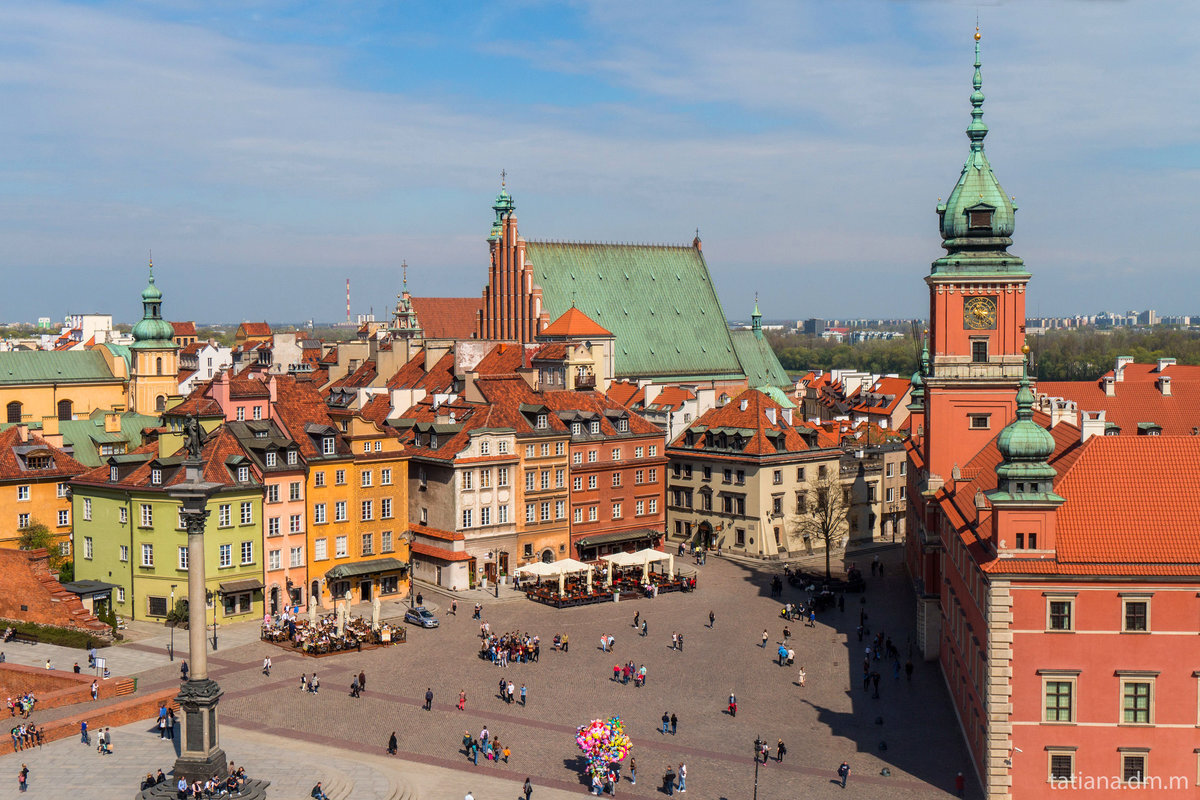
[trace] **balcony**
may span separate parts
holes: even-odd
[[[586,375],[576,376],[575,381],[575,388],[578,390],[591,390],[595,388],[596,384],[596,378],[594,374],[590,374]]]

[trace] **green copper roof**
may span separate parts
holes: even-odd
[[[751,386],[767,386],[790,387],[794,384],[778,360],[768,341],[763,338],[760,330],[744,331],[730,331],[735,352]]]
[[[132,335],[135,341],[132,347],[136,349],[154,349],[171,348],[176,346],[173,341],[174,331],[170,323],[161,318],[161,307],[162,293],[155,285],[153,273],[153,264],[151,260],[149,267],[149,278],[147,287],[142,291],[143,317],[132,329]]]
[[[1058,497],[1052,491],[1056,470],[1046,462],[1055,451],[1055,440],[1050,432],[1033,421],[1034,396],[1026,369],[1023,373],[1017,395],[1017,419],[1002,430],[997,438],[997,445],[1002,461],[995,469],[999,479],[998,494],[993,499],[1009,500],[1054,499]]]
[[[784,408],[796,408],[796,405],[779,386],[773,385],[758,385],[755,389],[771,398],[776,403]]]
[[[535,282],[542,288],[544,309],[553,320],[575,305],[595,322],[615,334],[615,377],[740,376],[744,375],[722,309],[700,250],[691,246],[527,242],[526,251],[533,268]]]
[[[13,351],[0,353],[0,385],[18,385],[23,384],[109,382],[118,380],[109,369],[103,355],[95,350],[78,351]]]
[[[104,463],[99,451],[99,445],[120,441],[127,442],[127,450],[132,451],[143,444],[142,433],[143,428],[158,426],[161,422],[157,416],[144,415],[131,412],[124,412],[119,415],[120,423],[120,433],[106,433],[104,427],[104,410],[97,410],[92,413],[89,419],[66,421],[59,421],[59,429],[65,444],[71,448],[73,457],[82,464],[93,467],[99,466]]]
[[[1006,252],[1014,230],[1016,205],[999,184],[984,151],[984,143],[988,130],[983,120],[983,101],[979,36],[978,30],[976,34],[971,121],[967,130],[970,150],[958,182],[945,202],[938,205],[939,225],[947,255],[933,262],[933,274],[998,274],[1028,276],[1021,259]]]

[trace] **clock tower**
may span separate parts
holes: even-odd
[[[929,364],[923,378],[925,395],[922,446],[931,489],[949,477],[954,467],[964,464],[1015,418],[1016,392],[1022,376],[1025,321],[1025,288],[1031,276],[1020,257],[1008,252],[1014,227],[1015,203],[1002,189],[984,153],[984,140],[989,130],[984,122],[979,32],[975,31],[975,53],[971,121],[967,129],[970,150],[958,181],[946,201],[936,206],[945,255],[933,262],[931,272],[925,279],[930,291]]]

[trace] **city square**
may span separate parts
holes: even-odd
[[[680,569],[697,571],[698,591],[573,609],[554,609],[505,593],[503,602],[483,602],[483,617],[493,632],[524,631],[542,638],[540,662],[498,667],[479,657],[480,623],[472,620],[472,602],[461,601],[454,616],[444,595],[425,594],[426,605],[438,605],[439,629],[409,629],[407,644],[316,659],[293,654],[225,631],[221,648],[210,656],[210,671],[225,691],[221,706],[228,758],[252,769],[258,758],[234,745],[244,731],[285,750],[301,742],[305,758],[338,762],[371,756],[369,774],[389,771],[384,750],[392,730],[398,737],[397,772],[409,776],[443,768],[448,780],[481,798],[495,796],[478,781],[507,780],[511,794],[530,776],[537,797],[587,792],[574,729],[594,718],[618,715],[624,720],[638,768],[637,785],[630,785],[625,764],[620,794],[659,794],[667,766],[687,765],[689,790],[701,797],[751,797],[754,791],[753,741],[759,736],[771,746],[771,760],[757,771],[759,797],[860,797],[952,797],[955,773],[969,768],[938,671],[917,660],[911,683],[887,661],[874,662],[883,676],[878,700],[861,687],[862,648],[855,633],[861,608],[873,633],[884,630],[904,656],[910,634],[904,616],[906,589],[897,549],[879,550],[887,577],[869,579],[865,594],[847,594],[845,611],[825,610],[813,628],[778,616],[782,602],[798,602],[806,596],[785,582],[783,598],[770,597],[770,582],[783,569],[712,557],[702,567],[678,558]],[[72,766],[106,787],[94,797],[128,797],[133,786],[115,786],[105,777],[108,764],[69,739],[51,746],[70,749]],[[509,763],[471,764],[461,746],[464,729],[476,736],[485,725],[512,753]],[[169,772],[173,756],[147,722],[119,735],[117,746],[147,748],[127,741],[142,734],[163,754],[130,768],[133,781],[158,768]],[[139,692],[178,684],[178,663],[165,663],[139,673]],[[648,667],[644,689],[612,681],[612,665],[630,660]],[[527,705],[503,703],[497,690],[500,677],[528,687]],[[12,773],[26,761],[40,780],[36,752],[11,754],[0,761],[0,772]],[[776,652],[786,624],[797,665],[779,667]],[[299,675],[320,675],[320,693],[300,693]],[[832,781],[843,759],[853,769],[845,791]],[[368,686],[360,698],[349,697],[350,682],[362,670]],[[660,734],[662,712],[678,716],[677,734]],[[555,652],[550,644],[557,633],[569,636],[569,652]],[[648,624],[644,639],[632,627],[635,612]],[[613,653],[600,651],[601,634],[615,637]],[[726,713],[730,691],[737,695],[738,716]],[[433,711],[422,710],[426,688],[434,691]],[[774,759],[779,738],[788,748],[782,764]],[[269,654],[274,666],[269,677],[262,674],[262,659]],[[683,634],[683,650],[671,649],[672,633]],[[864,567],[875,552],[850,557]],[[800,666],[808,674],[804,689],[796,685]],[[456,708],[460,690],[468,695],[464,712]],[[352,797],[373,797],[361,785]],[[760,646],[763,629],[770,635],[766,648]],[[120,646],[109,659],[119,664]],[[456,796],[441,791],[423,797]]]

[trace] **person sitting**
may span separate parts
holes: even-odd
[[[313,800],[329,800],[328,796],[323,792],[321,783],[319,780],[311,791],[310,795]]]
[[[154,778],[152,774],[148,773],[142,781],[140,785],[140,789],[144,791],[145,789],[152,788],[155,784]]]

